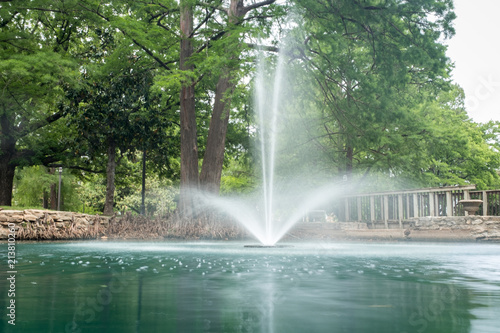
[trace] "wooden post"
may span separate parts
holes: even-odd
[[[357,198],[357,218],[358,222],[361,222],[362,220],[361,198],[359,195]]]
[[[399,223],[401,229],[402,227],[402,221],[404,217],[403,214],[403,199],[402,194],[399,194],[398,197],[398,207]]]
[[[429,192],[429,215],[431,216],[435,216],[435,207],[434,203],[435,195],[433,192]]]
[[[384,207],[383,213],[384,211],[383,218],[385,224],[385,228],[388,229],[388,222],[389,212],[388,201],[388,197],[389,196],[385,195],[383,197],[384,205],[383,209]]]
[[[453,216],[452,195],[451,191],[446,191],[446,216]]]
[[[470,194],[468,190],[464,190],[463,193],[464,191],[464,200],[470,200]]]
[[[349,222],[350,221],[349,206],[349,198],[345,198],[345,222]]]
[[[465,190],[463,191],[464,195],[464,200],[470,200],[470,194],[468,190]],[[464,210],[464,216],[468,216],[469,214],[468,212]]]
[[[408,194],[406,194],[406,218],[411,218],[410,211],[410,195]]]
[[[374,201],[374,197],[372,196],[370,196],[370,218],[372,222],[373,223],[375,219],[375,212]]]
[[[413,194],[413,217],[419,217],[418,208],[418,194],[414,193],[416,194]]]
[[[486,191],[482,191],[482,197],[483,203],[482,214],[483,216],[487,216],[488,214],[488,200],[487,193]]]

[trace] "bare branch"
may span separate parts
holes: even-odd
[[[169,66],[152,52],[151,50],[146,47],[130,36],[127,35],[124,31],[120,29],[120,30],[124,35],[128,37],[138,46],[145,52],[155,60],[159,65],[167,70],[171,70]]]
[[[247,46],[252,49],[261,50],[265,51],[274,52],[278,53],[280,50],[278,47],[265,45],[260,45],[252,43],[246,43]]]
[[[189,37],[192,38],[197,30],[201,28],[213,15],[216,9],[218,8],[212,8],[212,10],[208,13],[207,14],[203,20],[195,27]]]
[[[69,166],[58,163],[56,164],[51,163],[53,164],[48,164],[45,166],[50,167],[55,167],[53,168],[64,167],[70,169],[79,170],[91,173],[105,173],[106,170],[104,169],[100,170],[96,170],[79,166]]]
[[[63,117],[64,115],[63,111],[59,111],[35,123],[31,124],[28,126],[20,128],[18,139],[25,136],[47,125],[48,124],[52,123]]]
[[[275,0],[266,0],[264,1],[263,1],[249,5],[243,8],[243,13],[245,14],[251,10],[258,8],[275,3],[277,1]]]

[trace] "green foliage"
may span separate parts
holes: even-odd
[[[129,155],[128,158],[123,158],[121,162],[117,167],[115,181],[116,185],[115,204],[115,209],[121,213],[129,212],[139,213],[141,204],[141,167],[142,161],[138,155]],[[146,212],[148,215],[163,216],[175,208],[175,197],[178,192],[178,186],[170,179],[158,176],[154,163],[148,163],[147,170],[148,175],[146,178]],[[97,213],[102,214],[104,208],[106,189],[106,179],[104,174],[100,173],[85,173],[81,186],[77,187],[76,192],[81,201],[80,211],[84,205],[86,213]],[[176,161],[171,161],[172,167],[178,171],[178,166],[176,166]]]
[[[162,180],[157,177],[150,177],[146,179],[145,211],[146,215],[162,217],[172,212],[176,207],[176,200],[178,196],[178,187],[174,185],[172,181],[167,179]],[[117,200],[117,208],[122,212],[131,211],[139,214],[142,201],[141,188],[140,183],[131,184],[129,194]]]
[[[229,163],[223,170],[221,181],[221,186],[220,193],[223,195],[239,194],[248,193],[255,189],[256,185],[254,173],[251,166],[242,159],[238,160],[234,159],[230,159]]]
[[[85,213],[93,214],[98,213],[102,214],[104,207],[106,188],[105,178],[101,175],[95,174],[86,175],[86,180],[82,182],[82,185],[78,188],[77,192],[80,199],[82,203],[82,212],[84,209]]]
[[[56,184],[58,180],[57,176],[54,174],[49,174],[45,168],[40,166],[33,167],[29,167],[18,170],[15,180],[15,188],[13,201],[16,205],[33,207],[37,207],[41,208],[43,205],[43,199],[44,193],[48,193],[52,184]]]
[[[57,193],[58,190],[59,178],[58,172],[50,174],[46,168],[41,166],[34,166],[32,167],[27,167],[17,170],[15,181],[15,187],[13,200],[15,205],[33,208],[43,208],[44,195],[46,199],[48,199],[52,185]],[[79,182],[75,176],[68,172],[68,170],[63,170],[61,186],[61,210],[72,211],[77,211],[81,210],[83,204],[79,195]]]

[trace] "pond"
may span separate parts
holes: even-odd
[[[1,332],[288,332],[498,332],[500,321],[500,244],[372,243],[292,243],[293,247],[277,248],[246,248],[239,242],[70,242],[66,243],[18,243],[16,250],[15,296],[8,297],[9,283],[4,277],[0,283],[0,306],[5,310],[11,299],[15,299],[15,327],[4,320],[0,321]],[[7,243],[1,243],[0,254],[6,259]],[[2,275],[8,271],[2,264]]]

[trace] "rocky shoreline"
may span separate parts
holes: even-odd
[[[110,218],[103,216],[83,214],[71,212],[29,209],[27,210],[0,210],[0,239],[7,239],[10,231],[14,229],[16,232],[16,240],[22,240],[69,239],[94,239],[100,237],[108,226]]]
[[[6,240],[11,238],[14,230],[16,241],[31,240],[74,240],[97,239],[136,239],[140,240],[177,239],[188,239],[192,240],[201,239],[212,240],[218,239],[225,240],[246,238],[246,233],[242,227],[229,222],[205,217],[194,220],[188,220],[172,216],[160,219],[129,215],[117,217],[111,217],[59,211],[39,210],[30,209],[21,211],[15,210],[0,210],[0,240]]]
[[[485,241],[500,242],[500,217],[496,216],[456,216],[454,217],[423,217],[406,220],[401,222],[402,228],[395,228],[383,229],[383,222],[379,223],[375,226],[371,223],[354,222],[320,223],[316,222],[298,224],[288,235],[289,239],[298,239],[302,240],[311,239],[356,240],[391,241],[406,241],[410,240],[419,241]],[[394,221],[388,225],[394,226],[400,223]]]
[[[7,240],[10,230],[16,230],[16,240],[71,240],[98,239],[191,239],[217,239],[221,240],[248,239],[253,238],[239,226],[226,222],[200,221],[188,222],[176,219],[150,219],[140,216],[128,216],[119,218],[68,212],[29,209],[24,211],[10,210],[0,210],[0,240]],[[394,221],[388,224],[393,228],[385,229],[383,223],[346,222],[306,222],[298,224],[285,236],[284,240],[296,241],[301,240],[344,240],[377,241],[485,241],[500,242],[500,216],[459,216],[457,217],[423,217],[406,220],[401,223]]]

